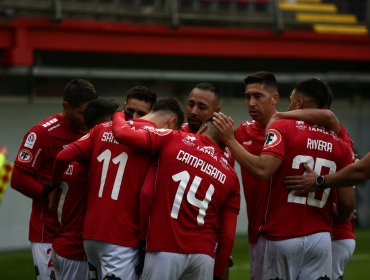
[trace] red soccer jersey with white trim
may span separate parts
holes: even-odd
[[[88,203],[84,226],[83,235],[84,240],[96,240],[117,245],[136,248],[138,245],[140,231],[139,206],[140,192],[150,160],[150,154],[141,152],[120,144],[116,141],[112,133],[112,122],[107,122],[98,125],[91,130],[90,133],[72,144],[76,149],[81,159],[90,159],[90,167],[88,191]],[[153,123],[135,118],[135,127],[154,127]]]
[[[220,215],[221,211],[231,211],[238,214],[240,206],[240,188],[236,172],[229,164],[222,150],[207,137],[202,135],[185,133],[172,130],[148,131],[147,144],[152,152],[159,152],[159,160],[156,184],[156,189],[147,237],[147,251],[166,251],[186,254],[199,253],[214,256]]]
[[[270,180],[262,181],[257,180],[245,169],[241,167],[241,174],[243,186],[247,209],[248,225],[248,235],[249,243],[256,245],[260,227],[263,223],[266,210],[267,196]],[[238,126],[235,132],[235,138],[243,147],[248,152],[255,155],[259,155],[263,147],[265,139],[265,128],[258,125],[258,123],[252,120],[243,122]]]
[[[353,219],[349,221],[345,222],[341,222],[336,220],[334,216],[333,222],[332,233],[332,238],[333,240],[354,239],[355,237],[355,220]],[[340,129],[339,137],[349,146],[352,151],[353,153],[354,151],[354,147],[353,142],[347,130],[346,130],[341,124]]]
[[[261,233],[266,239],[277,240],[282,240],[311,234],[324,231],[331,232],[333,198],[333,193],[330,188],[303,196],[296,196],[294,192],[286,189],[283,182],[286,176],[303,174],[304,170],[303,164],[307,163],[316,173],[324,175],[330,173],[334,173],[352,162],[352,153],[346,144],[333,132],[317,126],[294,120],[286,120],[282,119],[273,123],[271,127],[267,132],[265,144],[261,154],[267,154],[275,156],[282,160],[281,166],[273,176],[270,190],[265,222],[261,228]]]
[[[86,256],[84,251],[82,234],[87,202],[87,187],[89,167],[87,163],[80,163],[74,162],[68,166],[68,168],[63,176],[57,199],[58,203],[57,216],[58,214],[58,220],[61,226],[54,238],[52,246],[58,255],[71,260],[86,260]]]
[[[58,152],[70,143],[81,137],[83,133],[68,126],[63,119],[60,114],[56,114],[42,121],[38,124],[30,129],[24,137],[15,161],[14,168],[31,175],[37,181],[43,186],[50,181],[53,168],[53,162]],[[55,213],[52,213],[48,208],[48,202],[39,198],[34,198],[32,204],[32,208],[29,227],[29,240],[35,242],[52,243],[53,236],[59,227]],[[27,190],[27,185],[23,187]]]

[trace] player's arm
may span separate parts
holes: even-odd
[[[135,148],[143,150],[148,150],[149,148],[150,141],[148,136],[148,132],[143,130],[137,130],[125,120],[125,116],[124,112],[116,112],[113,116],[112,130],[115,138],[120,144],[126,145]]]
[[[352,186],[352,188],[338,188],[336,189],[337,193],[337,200],[336,204],[337,212],[337,217],[339,221],[345,221],[350,220],[353,216],[356,204],[355,190]]]
[[[312,108],[308,109],[301,109],[284,112],[278,112],[274,114],[268,125],[267,130],[271,124],[275,121],[279,119],[292,119],[301,120],[308,123],[320,125],[332,130],[337,133],[340,133],[340,125],[339,121],[336,116],[331,110],[327,109],[317,109]]]
[[[15,164],[12,172],[11,179],[11,187],[24,195],[33,199],[41,199],[45,198],[43,194],[44,186],[37,181],[37,175],[32,172],[21,167],[16,164]]]
[[[222,113],[215,113],[213,120],[215,126],[223,138],[225,143],[230,150],[235,160],[254,177],[259,180],[266,180],[270,178],[275,172],[281,164],[281,159],[272,155],[265,154],[261,155],[254,155],[246,151],[239,143],[234,136],[233,121],[227,116]]]
[[[232,252],[234,241],[237,219],[237,213],[226,209],[221,212],[220,224],[220,228],[217,251],[216,254],[214,269],[214,275],[220,279],[222,279],[223,276],[229,263],[230,256]]]
[[[23,194],[33,199],[45,199],[44,190],[45,186],[39,183],[38,178],[38,171],[44,160],[44,152],[47,148],[48,136],[47,131],[41,127],[34,127],[26,134],[23,140],[17,156],[11,178],[11,187]]]
[[[345,167],[338,172],[327,175],[324,176],[324,183],[322,187],[332,188],[330,187],[343,187],[356,185],[366,180],[370,179],[370,152],[361,159]],[[288,189],[293,189],[298,191],[302,193],[305,193],[318,190],[321,187],[316,184],[318,176],[312,169],[305,165],[306,170],[306,174],[302,176],[287,176],[284,181]]]

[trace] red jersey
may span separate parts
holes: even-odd
[[[50,181],[54,160],[58,152],[70,143],[81,137],[83,133],[70,127],[63,119],[59,113],[44,120],[30,129],[24,137],[16,159],[13,172],[14,178],[12,176],[12,187],[33,199],[29,228],[29,241],[34,242],[52,243],[53,237],[59,226],[56,215],[49,210],[47,200],[42,198],[42,192],[44,185]]]
[[[74,160],[90,160],[88,192],[88,203],[84,226],[83,235],[83,240],[95,240],[127,247],[137,248],[138,244],[140,231],[139,208],[140,192],[150,160],[150,155],[146,153],[138,151],[118,143],[115,139],[112,133],[112,122],[106,122],[96,126],[85,136],[71,144],[66,150],[70,155],[74,155]],[[135,125],[139,127],[148,127],[153,128],[154,124],[145,120],[136,119]]]
[[[222,210],[229,210],[238,213],[240,205],[240,193],[237,175],[224,156],[223,150],[219,148],[207,137],[201,135],[182,133],[175,131],[166,131],[162,135],[151,131],[149,140],[151,145],[151,151],[159,151],[159,162],[157,174],[156,190],[147,238],[147,251],[167,251],[187,254],[192,253],[201,253],[213,256],[218,228],[218,218]]]
[[[82,234],[87,202],[87,192],[88,174],[89,168],[88,164],[73,162],[75,163],[69,165],[68,168],[64,174],[60,187],[59,195],[57,198],[58,204],[57,213],[59,222],[61,226],[54,238],[52,245],[53,248],[58,255],[71,260],[86,260],[86,256],[84,251]]]
[[[190,129],[190,127],[188,123],[184,123],[179,130],[183,132],[192,133],[193,133]]]
[[[302,175],[304,171],[303,163],[307,163],[317,174],[323,175],[335,172],[352,162],[352,154],[348,147],[343,141],[339,139],[335,133],[324,128],[294,120],[286,120],[282,119],[273,123],[266,135],[266,140],[261,154],[267,154],[275,156],[281,159],[282,163],[276,173],[272,176],[265,222],[261,228],[261,233],[266,239],[275,240],[282,240],[311,234],[319,232],[331,232],[332,213],[333,201],[333,193],[330,188],[303,196],[296,196],[294,192],[286,189],[283,182],[286,176]]]
[[[241,174],[243,186],[247,209],[248,225],[248,235],[249,243],[256,245],[260,227],[264,220],[267,202],[267,192],[270,181],[271,180],[263,181],[256,180],[248,171],[241,167]],[[238,126],[235,132],[235,138],[243,147],[248,152],[255,155],[259,155],[263,147],[265,139],[265,127],[260,126],[258,123],[253,120],[243,122]]]
[[[354,230],[355,224],[355,220],[353,219],[349,221],[345,222],[341,222],[336,220],[334,216],[333,222],[332,233],[332,238],[333,240],[354,239],[355,237],[354,233],[355,229]],[[354,152],[354,147],[353,142],[349,134],[345,128],[344,128],[341,124],[340,129],[339,137],[348,145],[350,149]]]

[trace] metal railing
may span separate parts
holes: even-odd
[[[6,20],[19,16],[49,17],[53,21],[58,22],[65,19],[89,19],[122,22],[136,22],[152,24],[167,24],[172,27],[176,27],[180,25],[233,27],[251,27],[255,28],[264,27],[279,30],[292,27],[309,28],[309,26],[295,21],[291,12],[282,12],[279,6],[280,0],[0,0],[0,19]],[[323,0],[323,3],[332,3],[337,5],[339,12],[356,14],[360,24],[369,26],[370,18],[370,0],[353,0],[349,1],[335,0]]]

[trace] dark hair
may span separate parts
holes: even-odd
[[[329,86],[327,83],[319,79],[315,78],[311,78],[304,80],[297,83],[295,90],[306,96],[311,98],[314,101],[318,108],[329,108],[331,104],[333,97],[333,95]]]
[[[278,90],[278,85],[277,80],[274,74],[270,72],[264,71],[260,71],[247,76],[244,80],[244,85],[246,86],[249,84],[256,83],[266,85],[264,86],[272,91],[277,92]]]
[[[151,107],[156,103],[157,97],[155,92],[148,88],[144,86],[136,86],[128,90],[126,99],[126,103],[129,99],[136,99],[150,103],[151,104],[150,108]]]
[[[66,101],[72,108],[76,108],[82,104],[94,99],[98,98],[96,91],[93,85],[89,82],[85,80],[81,79],[74,79],[69,82],[65,87],[63,93],[63,101]]]
[[[104,98],[99,98],[97,99],[91,100],[86,106],[83,114],[85,123],[89,129],[93,127],[95,125],[101,122],[107,117],[113,115],[113,113],[117,110],[119,106],[118,102],[112,99]]]
[[[177,117],[177,128],[180,128],[184,121],[184,113],[180,104],[175,98],[169,97],[171,98],[165,98],[158,100],[156,104],[152,107],[152,112],[161,111],[169,111],[175,113]]]
[[[202,89],[203,90],[207,90],[213,92],[217,98],[219,97],[219,93],[220,93],[218,88],[211,83],[207,82],[203,82],[196,84],[194,88]]]

